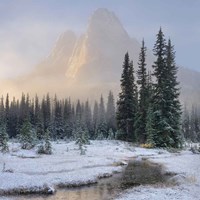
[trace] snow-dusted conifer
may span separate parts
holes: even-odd
[[[34,147],[36,143],[36,131],[33,129],[31,124],[27,118],[22,125],[21,130],[20,128],[19,140],[21,144],[21,148],[24,149],[30,149]]]
[[[115,139],[113,130],[110,128],[108,134],[108,138],[106,139],[111,140]]]
[[[81,126],[80,123],[77,123],[76,130],[74,131],[76,135],[76,142],[74,142],[78,145],[80,152],[81,155],[84,155],[87,149],[86,146],[86,144],[89,144],[88,136],[87,134]]]
[[[9,152],[8,139],[9,139],[8,135],[6,131],[6,127],[5,123],[1,123],[0,126],[0,150],[2,153],[6,153]]]
[[[47,129],[45,133],[45,139],[44,137],[45,141],[44,148],[46,154],[52,154],[52,146],[50,140],[50,133],[48,129]]]

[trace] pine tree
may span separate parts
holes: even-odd
[[[78,123],[75,130],[73,131],[76,133],[74,133],[76,136],[76,142],[75,142],[79,147],[80,153],[81,155],[85,155],[86,149],[87,151],[86,144],[89,144],[89,142],[87,134],[81,126],[80,123]]]
[[[116,114],[118,130],[120,131],[120,136],[119,134],[117,135],[121,138],[117,138],[120,139],[128,141],[134,141],[135,139],[134,123],[137,106],[137,89],[135,84],[134,75],[133,65],[129,58],[129,54],[127,53],[126,52],[124,59],[122,76],[121,77],[121,91],[119,94],[119,99],[117,102],[117,116]]]
[[[83,122],[85,125],[87,131],[89,135],[89,138],[93,137],[92,136],[93,127],[92,126],[92,114],[90,105],[88,99],[85,103],[83,116],[84,120],[84,122]]]
[[[50,131],[47,129],[45,133],[44,140],[45,138],[44,151],[45,149],[45,154],[52,154],[52,146],[50,140]]]
[[[21,144],[21,148],[24,149],[30,149],[34,147],[36,143],[36,133],[34,129],[33,129],[31,124],[29,120],[27,119],[25,119],[23,125],[22,123],[22,127],[20,129],[20,133],[18,137],[19,137],[19,141]]]
[[[97,135],[98,122],[99,110],[98,104],[96,100],[94,104],[93,115],[93,133],[94,133],[92,137],[90,138],[95,139],[96,139]]]
[[[180,92],[179,83],[177,80],[178,67],[176,65],[175,60],[175,56],[174,47],[171,43],[171,41],[169,38],[168,43],[166,46],[166,72],[165,70],[166,75],[165,86],[165,90],[166,108],[167,112],[166,114],[171,131],[171,135],[170,136],[172,143],[169,144],[173,147],[178,147],[182,146],[182,139],[183,137],[180,129],[181,127],[181,117],[182,113],[181,108],[181,104],[179,100]]]
[[[148,144],[153,147],[155,146],[155,142],[154,141],[156,137],[155,135],[154,124],[154,120],[155,120],[154,118],[153,109],[150,103],[148,109],[147,114],[147,118],[146,118],[147,120],[145,126],[145,131],[147,135],[147,142],[146,140],[147,144]]]
[[[113,130],[110,128],[108,132],[108,138],[106,139],[110,140],[114,140],[115,138],[115,136]]]
[[[4,100],[2,96],[0,104],[0,151],[3,153],[5,153],[9,151],[8,142],[9,137],[8,137],[6,125],[6,114],[4,104]]]
[[[4,104],[4,100],[3,95],[0,100],[0,122],[4,122],[5,124],[6,120],[5,109]]]
[[[98,117],[98,121],[97,134],[100,134],[104,137],[102,138],[107,138],[108,136],[107,127],[106,120],[106,116],[104,101],[103,97],[101,94],[99,106]],[[98,135],[97,136],[98,138]]]
[[[1,121],[0,124],[0,150],[2,153],[6,153],[9,152],[9,148],[8,143],[9,138],[6,130],[6,123]]]
[[[48,154],[48,155],[52,154],[52,146],[50,140],[50,131],[47,129],[42,138],[40,141],[40,143],[38,147],[37,153],[40,154]]]
[[[153,105],[154,123],[154,132],[155,130],[154,139],[155,145],[159,147],[166,147],[171,145],[170,131],[169,130],[170,127],[167,121],[167,116],[166,111],[167,113],[166,107],[165,90],[166,90],[165,86],[166,76],[165,71],[166,73],[166,62],[165,58],[166,52],[166,41],[164,37],[164,35],[161,29],[161,27],[157,35],[157,40],[155,44],[153,49],[156,60],[154,63],[153,67],[154,71],[153,75],[154,75],[156,79],[156,83],[154,85],[154,91],[153,102],[152,107]]]
[[[76,106],[76,112],[75,110],[76,115],[75,113],[76,123],[82,123],[82,116],[83,118],[82,113],[82,108],[80,100],[78,99]]]
[[[173,50],[173,45],[172,47],[171,43],[169,39],[167,46],[162,30],[160,29],[157,35],[157,40],[154,47],[154,55],[156,56],[156,60],[153,66],[154,71],[153,75],[154,75],[156,79],[156,83],[154,85],[153,105],[152,103],[153,108],[154,120],[155,118],[154,125],[154,132],[155,130],[154,139],[155,145],[159,147],[180,147],[182,138],[180,132],[180,124],[181,108],[179,100],[179,91],[177,79],[177,68],[175,64],[175,54]]]
[[[190,133],[190,117],[189,112],[186,107],[186,105],[184,108],[182,120],[182,131],[185,139],[187,140],[191,140]]]
[[[44,130],[46,131],[47,129],[51,130],[52,126],[51,128],[51,102],[50,97],[48,92],[45,99],[45,96],[42,101],[42,107],[41,105],[42,113],[42,118],[43,118],[42,120],[44,124]]]
[[[192,107],[190,121],[190,137],[192,142],[197,142],[198,136],[198,123],[197,112],[195,106],[193,105]]]
[[[18,128],[19,118],[19,102],[14,99],[16,98],[13,98],[12,102],[11,102],[9,111],[9,115],[7,123],[7,128],[9,136],[10,137],[16,137],[17,133],[18,135],[18,130],[17,126]]]
[[[110,90],[108,97],[107,105],[106,118],[108,130],[112,129],[112,131],[116,131],[116,118],[115,107],[114,96],[112,92]]]
[[[71,101],[70,98],[69,99],[65,99],[64,104],[63,118],[64,122],[65,138],[69,138],[72,137],[73,126],[72,111]]]
[[[62,110],[62,106],[60,101],[56,99],[58,98],[55,95],[54,104],[54,110],[53,117],[54,115],[53,121],[54,119],[53,124],[53,135],[54,133],[53,137],[57,139],[63,139],[64,137],[64,126],[63,121]]]
[[[41,107],[39,103],[39,99],[37,95],[35,97],[34,115],[34,123],[36,131],[37,137],[40,141],[43,137],[44,133],[44,124],[42,116],[42,112]]]
[[[138,69],[137,74],[138,78],[137,82],[139,86],[139,100],[138,111],[136,117],[135,126],[135,130],[137,138],[140,143],[145,143],[147,138],[147,135],[145,130],[147,121],[147,112],[149,104],[148,88],[146,64],[146,48],[143,39],[142,44],[141,51],[139,56]]]
[[[10,105],[9,98],[9,94],[6,95],[5,109],[5,116],[6,122],[7,124],[9,120],[9,116],[10,112],[9,113],[10,109]]]

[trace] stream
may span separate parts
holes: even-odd
[[[114,199],[119,193],[124,191],[124,190],[129,188],[134,187],[141,185],[164,184],[170,176],[165,174],[162,166],[158,164],[150,162],[146,160],[133,160],[135,161],[130,161],[128,165],[124,169],[122,173],[116,174],[109,178],[104,178],[99,180],[97,184],[87,186],[83,186],[74,188],[58,188],[56,193],[53,195],[28,195],[10,196],[12,200],[29,200],[27,199],[34,200],[107,200]]]

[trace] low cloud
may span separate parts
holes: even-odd
[[[20,20],[20,21],[11,22],[7,24],[2,25],[0,32],[0,44],[1,42],[0,49],[0,79],[11,77],[15,77],[19,75],[25,74],[29,72],[48,55],[51,49],[60,33],[62,33],[66,28],[64,24],[51,24],[47,22],[43,22],[31,21]]]

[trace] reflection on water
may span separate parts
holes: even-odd
[[[162,183],[167,179],[163,173],[162,166],[146,161],[131,161],[125,169],[122,174],[117,174],[112,177],[104,179],[101,179],[98,183],[93,185],[75,188],[65,189],[58,189],[55,195],[45,196],[47,195],[29,195],[17,197],[13,198],[16,200],[29,200],[27,199],[34,200],[109,200],[113,198],[123,190],[131,187],[143,184],[151,184]]]

